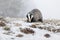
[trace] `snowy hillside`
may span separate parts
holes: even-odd
[[[46,21],[45,19],[43,23],[37,22],[33,23],[29,23],[25,21],[27,20],[24,18],[8,18],[8,17],[4,19],[2,18],[0,18],[1,19],[0,22],[0,40],[60,40],[60,20],[51,19],[53,20],[50,19],[50,20],[47,19]]]

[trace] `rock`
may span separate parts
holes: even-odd
[[[45,34],[44,37],[49,38],[50,36],[50,34]]]
[[[14,40],[14,38],[10,38],[13,39]]]

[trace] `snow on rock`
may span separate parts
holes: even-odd
[[[51,21],[44,20],[44,22],[43,23],[40,23],[40,22],[29,23],[29,22],[26,22],[26,19],[23,19],[23,20],[21,18],[19,19],[19,18],[6,18],[6,21],[8,21],[4,27],[0,27],[0,40],[60,40],[60,25],[56,25],[60,23],[60,21],[57,20],[58,22],[55,21],[52,21],[52,20]],[[30,32],[30,29],[31,29],[31,32],[32,30],[34,31],[34,34],[31,34],[31,33],[28,34],[25,34],[25,33],[21,32],[21,28],[22,30],[25,29],[26,32]],[[51,30],[51,31],[49,31],[47,30],[48,26],[50,29],[53,29],[54,28],[56,30],[59,29],[59,32],[54,32]],[[47,38],[44,35],[46,34],[50,34],[48,36],[50,35],[50,37]],[[28,30],[26,30],[25,28],[27,28]],[[33,27],[31,27],[32,25]],[[41,28],[38,27],[41,27]],[[8,29],[8,28],[10,28]],[[54,23],[54,24],[53,23]],[[35,27],[34,27],[35,26]],[[42,28],[42,29],[41,29]],[[46,28],[46,29],[45,28]]]

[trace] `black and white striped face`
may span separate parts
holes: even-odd
[[[27,14],[27,18],[30,23],[33,17],[33,15],[31,14]]]

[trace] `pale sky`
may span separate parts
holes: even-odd
[[[35,3],[38,9],[40,9],[42,13],[44,18],[55,18],[60,19],[60,0],[34,0]]]
[[[0,15],[6,17],[4,16],[17,17],[26,17],[26,14],[33,9],[36,8],[40,9],[40,10],[42,14],[44,19],[48,19],[46,18],[52,19],[50,18],[60,19],[60,0],[0,0]]]

